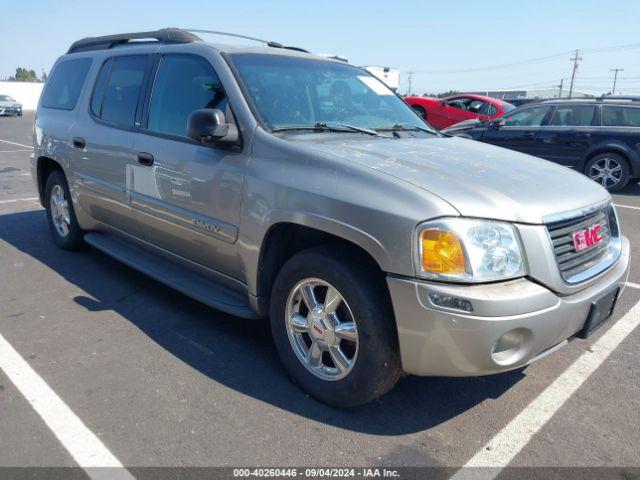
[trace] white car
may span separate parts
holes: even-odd
[[[7,95],[0,95],[0,115],[13,115],[22,116],[22,105],[11,97]]]

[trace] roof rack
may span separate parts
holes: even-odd
[[[204,33],[216,35],[232,37],[245,39],[265,44],[267,46],[274,48],[280,48],[292,50],[297,51],[304,53],[308,53],[310,52],[299,47],[291,46],[286,46],[278,42],[273,41],[269,41],[254,37],[226,32],[206,30],[196,29],[185,29],[184,32],[197,33]]]
[[[130,43],[133,40],[155,40],[162,43],[170,44],[189,43],[203,40],[194,33],[205,33],[245,39],[262,43],[270,47],[287,49],[306,53],[310,53],[306,50],[298,47],[290,46],[286,46],[278,42],[263,40],[255,37],[225,32],[194,29],[165,28],[153,31],[128,33],[96,37],[88,37],[77,41],[72,44],[67,53],[72,53],[88,51],[109,49],[119,45]]]
[[[95,50],[109,49],[119,45],[128,43],[133,40],[145,40],[154,39],[162,43],[188,43],[196,41],[202,41],[199,37],[185,30],[174,28],[165,28],[154,31],[138,32],[95,37],[88,37],[77,41],[72,44],[67,53],[72,53]]]
[[[597,98],[598,101],[607,100],[626,100],[636,102],[640,102],[640,96],[635,95],[603,95]]]

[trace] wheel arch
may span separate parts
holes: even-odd
[[[288,221],[281,221],[271,225],[265,234],[261,243],[255,282],[258,302],[258,309],[261,314],[267,312],[272,287],[276,276],[286,261],[297,253],[310,248],[327,245],[342,250],[349,250],[357,258],[364,262],[368,262],[382,276],[388,267],[387,255],[381,245],[374,246],[371,237],[366,237],[364,233],[360,233],[366,240],[355,238],[359,234],[340,236],[325,229]]]
[[[631,170],[632,176],[636,176],[640,175],[640,166],[636,165],[632,161],[632,157],[626,146],[615,143],[609,143],[596,146],[585,155],[579,167],[579,171],[586,174],[586,167],[590,160],[596,156],[605,153],[614,153],[622,156],[627,162]]]
[[[45,156],[40,156],[37,160],[37,183],[38,193],[41,205],[44,205],[44,197],[46,182],[48,177],[53,171],[58,170],[64,174],[64,170],[61,164],[52,158]]]

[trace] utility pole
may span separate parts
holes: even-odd
[[[565,78],[561,78],[560,82],[558,86],[559,90],[558,98],[562,98],[563,83],[564,79]]]
[[[579,63],[577,63],[583,59],[579,55],[579,50],[575,50],[574,56],[570,60],[574,62],[570,84],[569,94],[568,98],[572,97],[574,82],[576,72],[578,68]]]
[[[624,69],[622,68],[616,68],[614,69],[610,69],[611,72],[614,72],[614,80],[613,84],[612,95],[615,95],[615,91],[616,87],[617,79],[618,72],[624,71]]]
[[[411,71],[408,72],[408,93],[406,94],[411,95],[412,93],[412,77],[415,72]]]

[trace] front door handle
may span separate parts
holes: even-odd
[[[526,138],[531,138],[535,136],[535,133],[533,132],[526,132],[522,135]]]
[[[577,133],[576,136],[578,138],[590,138],[591,136],[591,134],[589,133]]]
[[[145,166],[152,166],[154,162],[154,157],[152,154],[144,152],[140,152],[139,154],[138,152],[138,163]]]
[[[80,137],[74,137],[72,143],[73,141],[73,146],[76,148],[82,149],[85,148],[86,144],[86,142],[84,138]]]

